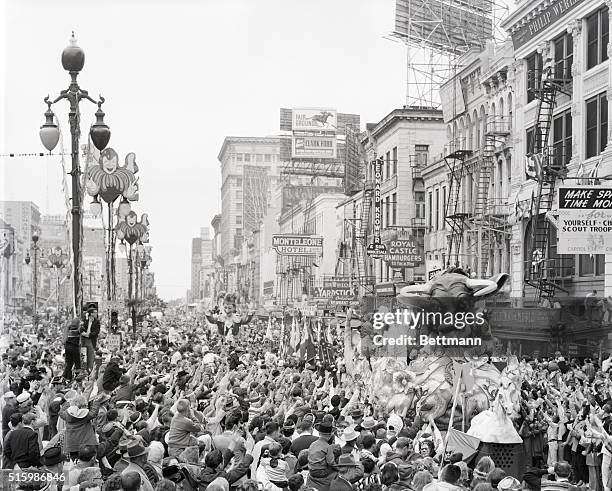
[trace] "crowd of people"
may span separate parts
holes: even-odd
[[[520,475],[512,475],[487,456],[468,457],[449,447],[435,420],[424,420],[414,407],[404,416],[389,412],[359,381],[342,370],[341,355],[336,365],[310,364],[295,357],[280,358],[278,340],[271,339],[265,325],[249,316],[238,316],[231,302],[208,313],[207,320],[185,316],[167,316],[133,339],[125,335],[120,349],[108,350],[105,341],[108,331],[89,319],[74,319],[62,326],[48,324],[36,331],[14,327],[1,353],[3,466],[16,489],[89,491],[116,490],[300,491],[391,490],[471,490],[480,491],[588,489],[595,491],[612,490],[612,383],[609,370],[612,360],[565,360],[562,356],[541,360],[523,358],[520,365],[527,375],[521,387],[520,416],[514,423],[523,440],[522,451],[526,464]],[[88,348],[86,360],[80,361],[82,347]]]

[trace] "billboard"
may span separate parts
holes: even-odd
[[[295,133],[296,131],[305,132],[331,132],[335,134],[337,130],[337,112],[335,109],[315,108],[294,108],[292,111],[292,129]]]
[[[272,246],[279,255],[298,256],[322,256],[323,252],[323,237],[314,235],[282,234],[284,235],[273,235],[272,240]]]
[[[482,47],[487,40],[493,38],[493,31],[492,12],[493,0],[396,0],[395,33],[413,42],[442,52],[457,53],[465,52],[474,46]]]
[[[316,158],[323,159],[327,158],[331,159],[335,159],[337,154],[336,136],[303,136],[295,135],[292,139],[292,158]]]
[[[558,206],[559,212],[558,231],[558,254],[612,254],[612,188],[607,188],[591,186],[570,186],[559,188]]]

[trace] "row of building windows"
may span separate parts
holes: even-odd
[[[585,136],[585,158],[590,158],[598,155],[603,152],[607,144],[608,120],[608,106],[606,93],[602,93],[586,101]],[[553,162],[557,165],[567,165],[572,155],[572,119],[571,112],[569,109],[553,117],[552,132],[553,152],[552,156]],[[532,126],[526,133],[526,141],[528,152],[539,152],[544,143],[540,141],[540,136],[535,134],[535,130]]]
[[[595,12],[586,18],[586,69],[588,70],[608,60],[607,48],[609,37],[609,17],[607,6]],[[569,33],[564,33],[553,40],[554,70],[554,77],[558,79],[571,80],[573,75],[571,71],[574,57],[573,36]],[[526,58],[527,66],[527,99],[529,103],[536,98],[536,93],[541,87],[544,64],[541,53],[534,53]]]
[[[237,153],[235,156],[235,162],[254,162],[261,163],[265,162],[267,163],[274,162],[278,161],[278,156],[274,154],[250,154]]]

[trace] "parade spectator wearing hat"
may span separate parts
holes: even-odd
[[[338,472],[330,484],[329,491],[353,491],[353,484],[360,480],[364,475],[362,466],[356,462],[352,455],[348,454],[344,454],[339,457],[337,465]]]
[[[5,438],[10,429],[9,427],[10,415],[15,412],[18,405],[15,395],[12,391],[8,391],[3,395],[3,399],[5,404],[2,410],[2,442]]]
[[[97,309],[92,307],[88,309],[87,315],[87,319],[84,324],[80,329],[81,333],[81,345],[87,349],[87,368],[90,373],[93,370],[95,358],[95,351],[98,337],[100,330],[100,324],[97,313]]]
[[[144,468],[147,462],[148,449],[139,440],[135,440],[127,445],[127,452],[129,464],[122,472],[122,476],[134,472],[139,473],[141,481],[140,490],[143,491],[153,491],[153,487],[148,477]]]
[[[309,468],[309,474],[307,482],[307,486],[313,487],[319,491],[329,491],[330,485],[337,473],[336,460],[336,453],[341,450],[336,446],[330,443],[333,442],[335,429],[332,423],[326,421],[319,424],[316,429],[319,433],[319,439],[310,445],[309,450],[308,464]]]
[[[64,457],[61,448],[57,446],[47,446],[43,451],[40,460],[41,466],[41,470],[54,475],[61,475],[63,472],[63,467]],[[57,491],[58,487],[58,483],[56,480],[52,480],[50,484],[49,491]]]
[[[22,415],[22,422],[20,426],[10,432],[4,443],[4,468],[9,469],[17,468],[22,469],[29,467],[38,467],[40,464],[40,450],[38,442],[38,433],[34,430],[32,426],[35,420],[36,416],[30,413]]]
[[[569,463],[565,462],[556,462],[549,471],[549,473],[554,474],[554,480],[544,479],[541,480],[541,491],[560,491],[569,489],[572,485],[569,480],[572,472],[572,469]]]
[[[359,460],[360,456],[359,448],[358,450],[357,445],[357,441],[360,435],[353,426],[347,426],[339,436],[340,439],[344,444],[341,449],[341,454],[347,454],[352,455],[355,460]]]
[[[88,409],[88,404],[85,398],[81,396],[74,398],[76,399],[66,401],[62,406],[59,412],[59,416],[65,423],[65,450],[72,456],[76,456],[81,445],[91,445],[96,446],[98,442],[94,427],[94,423],[99,411],[101,398],[100,394],[91,404],[91,409]]]
[[[81,338],[80,327],[80,321],[78,318],[74,318],[66,328],[64,339],[65,355],[65,366],[63,376],[66,380],[72,380],[73,376],[73,366],[75,370],[81,370],[80,349],[80,342]]]

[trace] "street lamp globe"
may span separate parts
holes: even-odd
[[[50,152],[56,147],[59,140],[60,134],[58,125],[54,122],[54,114],[50,107],[49,103],[49,107],[45,114],[46,122],[41,126],[39,134],[44,147]]]
[[[108,144],[111,135],[110,128],[105,124],[104,119],[105,113],[101,110],[101,105],[104,101],[104,97],[100,96],[100,102],[98,104],[98,109],[95,114],[96,118],[96,122],[90,127],[90,137],[96,148],[100,151],[104,150]]]
[[[27,266],[28,264],[29,266],[31,259],[28,251],[25,258],[25,262]]]
[[[72,31],[72,35],[68,46],[63,50],[61,58],[63,68],[69,72],[79,72],[83,69],[85,58],[84,51],[77,45],[77,41]]]
[[[90,211],[94,217],[98,217],[102,212],[102,205],[98,199],[94,197],[94,201],[90,203]]]

